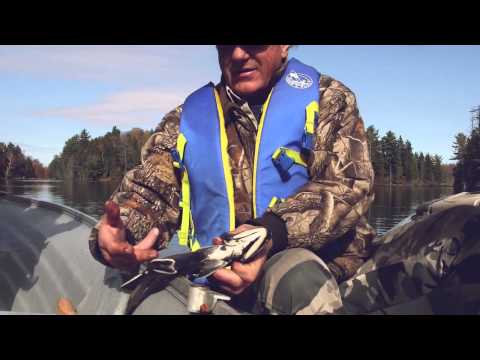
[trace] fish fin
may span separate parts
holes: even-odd
[[[211,275],[215,271],[228,265],[228,262],[221,260],[205,260],[201,263],[199,273],[194,275],[194,276],[199,277],[206,277]]]

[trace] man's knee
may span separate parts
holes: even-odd
[[[283,251],[272,257],[265,265],[263,274],[258,286],[258,306],[267,312],[279,314],[299,314],[332,313],[341,306],[341,302],[337,283],[324,262],[312,252],[304,249],[297,248]]]

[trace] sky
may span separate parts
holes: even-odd
[[[160,122],[164,114],[183,102],[187,95],[210,81],[219,82],[220,74],[215,46],[211,45],[143,46],[85,46],[0,46],[0,142],[18,144],[29,155],[48,165],[55,155],[61,153],[65,141],[85,128],[94,138],[103,135],[115,126],[125,131],[135,127],[151,130]],[[480,104],[480,46],[350,46],[299,45],[291,51],[290,55],[341,81],[355,93],[360,112],[366,126],[374,125],[382,136],[389,130],[411,142],[415,151],[440,155],[446,163],[452,156],[452,143],[457,132],[469,133],[471,109]]]

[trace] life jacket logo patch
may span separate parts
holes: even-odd
[[[308,75],[292,71],[286,76],[286,80],[287,84],[294,88],[299,89],[307,89],[311,87],[313,83],[313,81]]]

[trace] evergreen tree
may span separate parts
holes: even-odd
[[[366,131],[367,139],[369,146],[369,152],[376,179],[379,180],[383,180],[385,176],[385,162],[378,134],[378,130],[376,130],[374,126],[369,126]]]
[[[464,192],[464,178],[466,154],[467,150],[468,138],[465,134],[459,133],[455,136],[455,140],[453,145],[454,151],[454,156],[451,160],[458,160],[453,170],[454,183],[453,184],[454,189],[454,193]]]
[[[80,134],[74,136],[67,140],[61,154],[54,157],[48,168],[48,172],[52,178],[63,179],[74,179],[79,181],[96,180],[103,178],[118,178],[123,176],[126,171],[132,168],[140,163],[141,148],[153,132],[136,129],[126,133],[121,133],[119,129],[114,126],[110,132],[98,138],[92,139],[88,131],[84,129]]]
[[[469,137],[462,133],[456,135],[453,145],[454,151],[454,156],[453,160],[458,160],[453,170],[453,175],[454,179],[453,183],[454,187],[454,192],[471,191],[480,187],[480,107],[478,107],[472,111],[472,129]]]
[[[420,152],[418,156],[417,167],[418,178],[420,182],[424,182],[425,180],[425,158],[423,152]]]
[[[405,143],[402,153],[402,157],[403,173],[405,177],[406,182],[409,183],[416,180],[416,163],[415,159],[413,155],[413,150],[410,142],[407,140]]]
[[[411,181],[413,182],[417,182],[419,181],[418,170],[418,157],[416,153],[414,154],[412,154],[411,159],[410,169],[411,177]]]
[[[153,132],[153,130],[146,131],[136,128],[123,133],[115,125],[111,131],[93,140],[86,129],[68,139],[65,144],[61,154],[55,156],[48,168],[44,172],[54,179],[73,179],[81,181],[115,178],[121,178],[125,172],[139,164],[141,160],[141,149]],[[435,155],[428,155],[428,170],[426,164],[423,153],[414,153],[411,143],[401,137],[397,138],[393,132],[389,131],[380,139],[378,130],[371,126],[366,129],[369,151],[377,183],[388,182],[394,183],[431,182],[443,178],[441,162]],[[0,177],[4,173],[8,159],[7,154],[8,146],[0,146]],[[34,161],[25,160],[26,166],[22,172],[26,174],[30,172]],[[35,165],[33,173],[41,173],[35,170]]]
[[[433,182],[434,170],[434,166],[433,161],[429,153],[428,152],[425,156],[424,176],[424,182],[429,183]]]
[[[382,151],[385,161],[385,169],[386,177],[388,177],[390,184],[394,180],[395,176],[396,167],[399,157],[397,149],[397,142],[395,134],[391,131],[388,131],[381,141],[381,147]]]
[[[442,172],[442,158],[438,155],[434,155],[433,160],[433,180],[438,184],[442,184],[444,180],[444,176]]]
[[[468,137],[465,134],[461,133],[457,133],[459,134],[455,135],[455,140],[453,145],[454,151],[454,156],[451,160],[460,160],[465,159],[466,149],[468,141]]]

